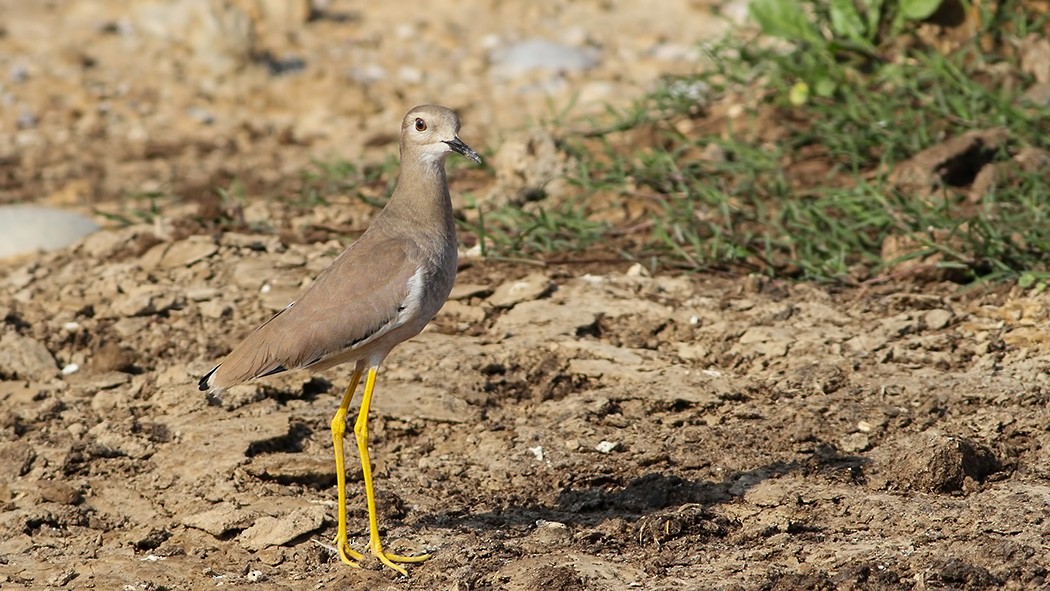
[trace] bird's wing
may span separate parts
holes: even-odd
[[[250,379],[316,364],[364,345],[399,325],[405,318],[405,308],[413,297],[413,282],[417,281],[422,256],[417,247],[408,240],[367,232],[323,271],[303,295],[248,336],[221,363],[200,381],[201,390],[222,390]]]

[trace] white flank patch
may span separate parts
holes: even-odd
[[[423,298],[424,290],[424,286],[423,267],[421,265],[414,274],[408,279],[408,293],[401,306],[402,308],[394,322],[395,326],[401,326],[410,320],[419,316]]]
[[[421,309],[424,290],[423,267],[420,267],[407,281],[408,293],[400,305],[401,309],[393,319],[369,337],[355,344],[350,350],[362,347],[376,340],[391,331],[418,317]]]

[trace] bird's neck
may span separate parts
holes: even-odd
[[[407,169],[403,163],[396,187],[389,201],[377,220],[385,217],[411,222],[408,226],[437,235],[444,236],[455,231],[453,212],[448,188],[444,162],[444,158],[434,161],[415,161]]]

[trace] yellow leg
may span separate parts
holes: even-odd
[[[361,460],[368,509],[370,536],[369,549],[382,563],[406,576],[408,571],[394,563],[415,563],[422,562],[430,558],[429,554],[411,557],[401,556],[384,552],[380,541],[375,499],[372,477],[370,458],[367,445],[368,433],[367,421],[378,368],[369,368],[363,397],[359,413],[354,427],[354,431]],[[348,400],[344,400],[344,405],[348,404]],[[340,412],[344,411],[341,405]]]
[[[348,547],[346,519],[346,489],[345,466],[343,442],[346,426],[346,416],[351,401],[362,374],[362,369],[358,368],[354,372],[339,408],[331,423],[331,429],[335,454],[338,502],[337,511],[337,534],[334,542],[342,562],[355,567],[360,567],[358,563],[364,556]]]

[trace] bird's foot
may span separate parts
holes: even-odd
[[[361,568],[360,562],[365,558],[361,553],[357,552],[349,547],[348,542],[345,537],[337,535],[333,542],[341,561],[346,564],[355,568]]]
[[[417,556],[404,556],[386,552],[379,543],[373,544],[369,543],[369,551],[379,562],[407,577],[407,570],[397,563],[421,563],[430,558],[430,553]],[[337,537],[334,542],[342,562],[355,568],[361,568],[365,558],[363,554],[351,549],[345,539],[341,540]]]
[[[370,545],[370,549],[373,556],[386,566],[399,572],[403,575],[407,576],[407,572],[405,568],[399,565],[398,563],[410,564],[423,562],[430,558],[430,554],[425,554],[417,556],[404,556],[391,553],[385,551],[377,544],[375,545]]]

